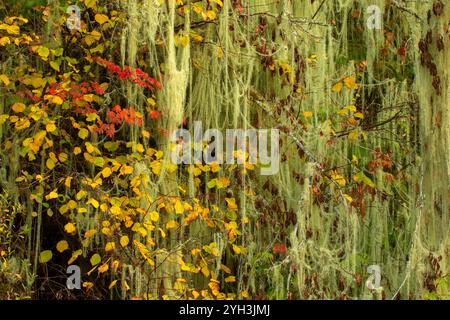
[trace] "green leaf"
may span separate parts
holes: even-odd
[[[62,55],[64,50],[63,48],[59,48],[54,50],[53,49],[51,50],[52,54],[56,57],[58,57]]]
[[[101,157],[96,157],[94,161],[94,165],[95,165],[99,167],[103,167],[104,165],[104,159]]]
[[[101,258],[99,254],[95,254],[90,258],[90,262],[92,266],[94,266],[100,263],[101,262]]]
[[[86,118],[86,121],[91,122],[95,121],[100,118],[99,117],[98,115],[94,113],[90,113]]]
[[[119,143],[117,142],[108,142],[104,143],[104,145],[105,149],[111,152],[113,152],[117,150],[119,146]]]
[[[50,64],[51,67],[55,70],[59,72],[60,70],[60,62],[58,61],[51,61]]]
[[[361,171],[354,176],[354,180],[358,182],[361,182],[369,186],[370,187],[375,188],[375,185],[371,179],[364,174],[365,173]]]
[[[86,0],[84,1],[87,8],[94,8],[96,5],[96,0]]]
[[[47,60],[48,57],[50,53],[50,50],[46,47],[42,46],[38,48],[37,52],[42,59]]]
[[[85,139],[88,137],[89,133],[89,131],[87,129],[83,128],[81,129],[80,129],[78,133],[78,137],[79,137],[84,140]]]
[[[40,263],[46,263],[52,259],[52,251],[50,250],[45,250],[40,253],[39,259]]]
[[[217,179],[213,179],[211,180],[207,183],[207,187],[210,189],[214,188],[216,185]]]

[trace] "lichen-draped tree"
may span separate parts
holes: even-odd
[[[448,26],[450,19],[449,5],[441,1],[435,1],[431,7],[426,11],[426,22],[421,34],[420,40],[417,44],[419,51],[416,58],[416,68],[418,72],[415,83],[416,88],[419,98],[419,108],[421,153],[419,197],[420,201],[418,210],[417,223],[411,255],[411,270],[407,270],[406,278],[414,271],[413,290],[435,290],[435,280],[448,272],[449,244],[449,232],[448,232],[450,212],[449,202],[450,198],[450,142],[449,138],[450,128],[450,107],[449,103],[450,81],[448,72],[450,64],[450,49],[448,41]]]
[[[257,291],[268,287],[277,288],[275,297],[284,299],[295,284],[300,296],[307,296],[311,288],[306,284],[314,273],[332,292],[345,282],[344,287],[354,287],[355,275],[364,273],[359,258],[376,263],[383,262],[383,275],[390,280],[390,294],[404,290],[405,276],[409,284],[410,252],[414,258],[416,239],[429,232],[435,236],[434,230],[420,231],[421,210],[416,208],[419,195],[414,188],[409,192],[407,204],[395,205],[396,199],[391,199],[391,206],[375,200],[364,219],[358,218],[355,213],[348,214],[349,208],[344,200],[335,206],[328,217],[323,215],[323,206],[313,204],[308,186],[318,172],[318,159],[329,159],[331,166],[339,167],[348,164],[347,155],[352,153],[362,158],[366,153],[341,138],[333,149],[337,156],[331,156],[330,151],[317,136],[320,131],[329,137],[333,136],[328,122],[322,123],[318,119],[322,114],[329,117],[338,106],[350,104],[356,97],[351,94],[334,99],[331,92],[331,83],[342,75],[355,73],[352,64],[342,64],[340,60],[348,56],[366,58],[368,72],[362,83],[361,106],[374,115],[369,126],[384,118],[396,117],[400,108],[415,106],[415,97],[425,97],[421,94],[410,94],[407,75],[402,82],[391,78],[388,69],[378,67],[386,33],[380,30],[371,30],[365,27],[364,9],[373,4],[379,4],[385,17],[384,24],[392,34],[402,35],[412,31],[410,48],[417,48],[421,30],[416,17],[427,10],[427,6],[413,3],[411,9],[390,6],[387,10],[383,2],[366,1],[357,5],[352,1],[339,1],[332,4],[318,2],[311,4],[306,1],[252,1],[245,4],[249,17],[240,14],[229,0],[225,2],[217,23],[206,27],[204,32],[210,43],[199,48],[192,46],[192,62],[187,101],[184,108],[189,121],[201,120],[206,127],[225,128],[273,127],[290,123],[287,114],[273,111],[280,105],[286,109],[291,107],[296,114],[303,110],[312,110],[317,116],[309,132],[303,133],[300,127],[289,126],[290,136],[303,137],[305,150],[311,150],[315,157],[305,162],[298,158],[298,145],[284,150],[289,160],[283,164],[279,175],[272,178],[253,178],[261,184],[268,180],[277,187],[272,204],[277,203],[277,210],[294,212],[296,223],[283,230],[275,230],[270,224],[257,226],[253,224],[261,214],[255,204],[261,199],[249,199],[243,192],[240,199],[241,215],[252,217],[251,223],[243,228],[243,245],[250,249],[245,261],[235,262],[240,274],[240,288]],[[278,276],[268,278],[266,285],[255,272],[252,261],[257,258],[258,251],[280,238],[290,240],[292,258],[297,264],[295,270],[289,268],[280,273],[284,263],[272,265]],[[295,87],[286,85],[292,79],[277,79],[257,61],[265,59],[274,59],[297,70],[296,85],[309,95],[306,100],[304,95],[289,99]],[[377,136],[371,133],[366,146],[399,149],[401,145],[385,141],[416,128],[398,130],[395,125],[388,125],[393,134]],[[408,215],[408,231],[396,252],[391,252],[389,243],[395,229],[392,218],[402,225],[402,220],[394,217]],[[255,46],[252,30],[261,23],[265,24],[265,40],[273,45],[269,54],[260,53]],[[171,66],[175,65],[171,31],[174,27],[169,10],[160,21],[168,21],[167,55],[161,59]],[[363,16],[357,25],[349,19],[353,7],[361,11]],[[441,246],[441,255],[445,255],[445,231],[436,240]],[[304,179],[300,184],[292,178],[293,172],[302,172]],[[181,114],[176,103],[164,106],[176,114]],[[366,44],[359,52],[350,46],[365,40]],[[376,181],[377,188],[384,189],[381,175]],[[344,260],[338,257],[340,246],[345,250]],[[313,54],[317,56],[317,62],[305,63]],[[422,287],[423,274],[413,288]],[[381,108],[370,100],[374,97],[380,100]],[[313,241],[307,239],[308,232],[318,237]],[[354,33],[358,28],[364,30],[362,37]],[[422,174],[418,172],[410,172],[417,180]],[[422,120],[422,101],[417,119]],[[444,227],[448,225],[445,219],[437,224]],[[418,59],[417,50],[411,49],[412,55]],[[297,17],[315,17],[313,21]],[[318,297],[327,294],[319,289]],[[173,95],[167,86],[165,94]],[[336,229],[336,234],[323,231]],[[417,16],[408,11],[418,10]],[[279,211],[275,218],[283,218]],[[195,229],[191,234],[198,234],[199,230]],[[425,163],[433,163],[430,157]],[[291,138],[285,137],[286,145]],[[412,293],[408,288],[406,297]],[[295,76],[288,73],[286,78]],[[424,190],[432,190],[424,185]],[[395,194],[395,190],[385,189]]]

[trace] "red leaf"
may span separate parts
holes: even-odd
[[[286,253],[287,249],[286,244],[282,243],[275,243],[273,246],[273,252],[276,253],[284,253],[282,254]]]

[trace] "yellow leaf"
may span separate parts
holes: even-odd
[[[136,151],[140,152],[138,153],[142,153],[144,152],[144,148],[142,144],[137,144],[136,147]]]
[[[332,91],[336,93],[342,92],[341,91],[343,87],[343,86],[342,82],[340,82],[336,83],[334,86],[333,84]]]
[[[225,198],[225,202],[226,201],[229,208],[229,209],[234,210],[236,210],[238,208],[234,198]]]
[[[211,163],[211,170],[214,174],[215,173],[219,172],[221,168],[220,169],[220,165],[216,162],[212,162],[214,163]]]
[[[117,281],[118,280],[113,280],[115,281],[112,281],[108,288],[110,290],[116,285]]]
[[[15,126],[16,130],[22,130],[27,128],[30,127],[30,121],[26,118],[21,118],[20,120],[15,123]],[[9,118],[12,119],[12,118],[13,117]]]
[[[80,200],[86,196],[87,194],[87,192],[83,190],[80,190],[76,195],[76,199],[79,200]]]
[[[233,244],[232,246],[233,250],[236,254],[240,254],[242,251],[242,249],[238,246]]]
[[[64,162],[68,160],[68,155],[65,153],[61,153],[58,155],[58,159],[62,162]]]
[[[134,170],[133,167],[127,165],[123,165],[120,170],[120,173],[124,175],[132,174]]]
[[[201,42],[205,39],[200,35],[197,33],[193,31],[191,31],[190,34],[191,38],[195,41],[200,43]]]
[[[58,160],[55,153],[54,152],[50,152],[49,154],[49,158],[55,162],[56,164],[58,161]]]
[[[150,136],[150,132],[146,130],[142,130],[142,136],[145,138],[149,138]]]
[[[348,109],[346,108],[342,108],[344,109],[339,110],[337,113],[342,116],[344,116],[348,114]]]
[[[78,207],[77,209],[77,213],[82,214],[82,213],[86,213],[87,211],[87,209],[83,207]]]
[[[82,286],[84,287],[82,288],[90,289],[95,285],[91,282],[83,282]]]
[[[109,22],[109,17],[103,14],[96,14],[95,16],[95,20],[101,25],[107,22],[108,20]]]
[[[178,224],[177,223],[176,221],[172,220],[171,220],[167,222],[166,225],[166,229],[169,229],[176,228]]]
[[[65,240],[61,240],[63,241],[59,241],[56,246],[56,249],[61,253],[65,251],[69,248],[68,242]]]
[[[1,76],[0,74],[0,79],[7,87],[10,83],[10,81],[8,77],[9,76],[7,76],[3,74]],[[0,42],[1,44],[1,40],[0,38]]]
[[[111,168],[107,167],[103,169],[101,173],[104,178],[108,178],[112,173],[112,172]]]
[[[70,188],[72,179],[74,178],[70,176],[65,179],[65,183],[64,183],[66,188]]]
[[[103,227],[101,231],[102,231],[102,233],[108,236],[111,236],[112,234],[112,232],[110,228],[108,227]]]
[[[67,212],[69,209],[67,205],[63,205],[59,208],[59,212],[62,214],[68,213]]]
[[[85,232],[85,238],[89,238],[95,235],[97,231],[94,229],[92,229]]]
[[[118,267],[119,269],[120,263],[118,260],[114,260],[111,264],[111,268],[115,271],[117,271]]]
[[[95,8],[96,6],[96,0],[85,0],[84,2],[87,8]]]
[[[176,214],[180,214],[184,213],[184,208],[180,200],[176,200],[175,206],[175,210]]]
[[[72,210],[76,208],[77,206],[77,202],[73,200],[71,200],[67,203],[67,207]]]
[[[357,89],[358,87],[357,83],[356,85],[355,77],[351,76],[344,78],[344,82],[347,88],[350,89]]]
[[[123,284],[123,286],[127,292],[128,290],[129,292],[130,288],[127,282],[126,281],[125,279],[122,284]]]
[[[236,280],[235,276],[229,276],[224,279],[226,283],[227,282],[228,283],[235,282]]]
[[[102,264],[98,269],[98,272],[101,273],[106,273],[104,272],[108,271],[109,267],[107,263]]]
[[[93,153],[95,151],[95,147],[89,142],[86,142],[85,144],[87,152],[89,153]]]
[[[58,105],[62,105],[63,101],[62,98],[61,98],[58,96],[53,96],[50,101],[55,104]]]
[[[353,112],[356,112],[357,110],[356,106],[352,105],[349,105],[345,108]]]
[[[54,190],[47,195],[46,195],[45,199],[48,200],[50,200],[58,198],[58,193],[56,191],[58,190],[56,189]]]
[[[222,188],[228,187],[231,183],[230,179],[228,179],[228,178],[224,176],[218,179],[217,180],[217,188],[221,189]]]
[[[99,206],[99,202],[96,200],[92,198],[91,198],[85,203],[87,204],[91,204],[94,208],[98,208]]]
[[[159,213],[157,211],[154,211],[150,212],[150,219],[155,222],[157,222],[159,219]]]
[[[101,35],[98,31],[94,30],[85,37],[85,42],[86,40],[87,45],[90,45],[89,46],[95,42],[100,40],[101,39]]]
[[[335,171],[333,171],[331,175],[331,178],[337,183],[341,186],[345,186],[346,185],[346,181],[344,177],[340,175]]]
[[[112,206],[110,210],[113,215],[119,215],[121,212],[121,210],[119,206],[114,206],[116,205]]]
[[[105,247],[105,251],[107,252],[111,251],[115,249],[115,243],[113,242],[108,242]]]
[[[216,13],[214,11],[210,10],[206,12],[206,20],[210,20],[212,21],[216,19]]]
[[[80,249],[72,253],[72,255],[67,264],[69,265],[73,263],[82,253],[82,250]]]
[[[6,30],[8,34],[14,35],[18,35],[20,34],[20,30],[19,26],[16,25],[12,25],[0,24],[0,30]]]
[[[46,167],[50,170],[52,170],[55,166],[55,162],[51,159],[50,158],[46,160]]]
[[[46,131],[48,132],[52,132],[56,131],[56,126],[54,121],[49,121],[46,126]]]
[[[224,271],[224,272],[229,274],[231,273],[231,269],[226,266],[223,264],[221,264],[220,269]]]
[[[350,203],[353,201],[352,197],[350,196],[351,195],[345,194],[343,195],[346,200]]]
[[[120,243],[122,247],[126,247],[129,243],[129,237],[125,235],[120,238]]]
[[[174,40],[175,40],[175,45],[177,46],[182,45],[180,46],[186,47],[189,43],[190,40],[189,36],[186,35],[180,36],[177,35]]]
[[[358,140],[359,134],[360,133],[356,130],[352,130],[348,135],[348,139],[352,141],[354,141]]]
[[[24,111],[26,107],[25,104],[21,103],[14,103],[11,108],[14,112],[19,113]]]
[[[0,46],[4,46],[11,43],[10,39],[8,38],[10,37],[8,37],[4,36],[6,37],[1,37],[0,40]]]
[[[69,234],[72,234],[76,232],[76,228],[74,224],[72,223],[68,223],[64,226],[64,230]]]

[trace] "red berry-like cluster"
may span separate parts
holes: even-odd
[[[85,95],[92,94],[103,95],[105,91],[98,82],[93,82],[91,83],[83,82],[79,84],[72,83],[68,88],[58,83],[53,83],[49,85],[49,88],[46,93],[60,98],[64,101],[70,101],[70,105],[75,108],[74,112],[82,114],[99,113],[91,107],[89,103],[85,101]]]
[[[111,123],[103,123],[103,121],[99,120],[98,119],[97,124],[94,128],[94,130],[98,133],[105,134],[109,137],[111,138],[115,135],[116,129],[115,130],[115,125]]]
[[[136,125],[141,126],[143,125],[143,121],[142,116],[138,115],[138,114],[133,107],[132,107],[128,109],[122,109],[119,105],[115,105],[112,110],[111,110],[107,112],[107,117],[109,122],[115,124],[120,124],[123,122],[125,122],[130,125]]]
[[[138,68],[133,68],[129,66],[125,66],[123,69],[119,66],[107,60],[100,57],[93,57],[94,61],[106,67],[108,70],[110,72],[117,75],[120,79],[124,80],[128,79],[141,87],[150,89],[151,90],[155,90],[155,88],[161,89],[162,87],[161,83],[140,69]]]
[[[137,113],[134,108],[122,109],[119,105],[115,105],[112,109],[106,113],[108,123],[104,123],[104,122],[98,119],[97,124],[93,129],[98,133],[106,134],[109,138],[113,137],[116,131],[116,125],[120,125],[124,122],[130,125],[134,125],[143,126],[143,121],[142,117]]]

